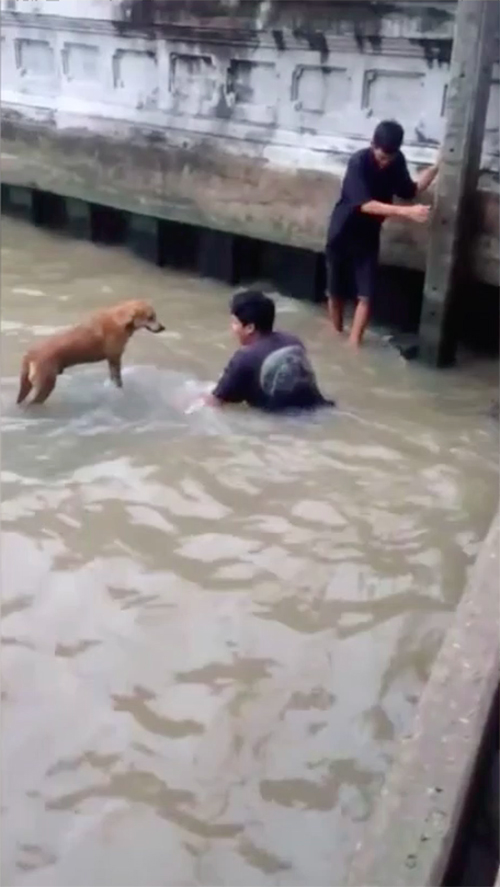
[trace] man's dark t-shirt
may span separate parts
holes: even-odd
[[[309,361],[304,345],[295,335],[277,331],[269,334],[260,336],[253,342],[240,348],[229,362],[212,395],[219,400],[226,403],[246,403],[251,406],[266,410],[309,409],[330,403],[323,398],[318,388],[314,372]]]
[[[412,200],[416,194],[416,185],[410,176],[404,156],[400,151],[386,168],[379,167],[375,159],[371,147],[357,152],[350,158],[342,186],[341,195],[332,213],[328,229],[327,248],[356,247],[356,251],[367,252],[378,251],[381,228],[384,218],[367,214],[360,211],[362,205],[372,200],[391,204],[395,195],[404,200]]]

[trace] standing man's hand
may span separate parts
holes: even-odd
[[[422,224],[428,221],[430,214],[430,207],[422,204],[416,204],[405,207],[405,218],[411,221]]]

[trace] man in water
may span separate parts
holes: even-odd
[[[398,122],[390,120],[382,122],[376,127],[370,147],[357,152],[350,158],[343,184],[340,198],[333,210],[329,225],[326,250],[328,314],[334,329],[339,333],[343,332],[344,300],[352,295],[358,297],[349,340],[352,345],[360,346],[369,319],[371,303],[375,293],[381,227],[386,218],[396,217],[424,224],[428,220],[430,208],[423,204],[405,205],[393,205],[394,196],[409,201],[428,189],[438,173],[437,163],[421,173],[416,182],[410,177],[405,158],[400,149],[404,138],[404,130]]]
[[[230,307],[232,329],[241,346],[230,360],[213,392],[206,399],[210,405],[236,404],[245,403],[253,407],[272,411],[305,409],[334,404],[323,397],[320,392],[304,346],[300,339],[288,332],[274,331],[275,305],[272,299],[258,290],[245,290],[233,296]]]

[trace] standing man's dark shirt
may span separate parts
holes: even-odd
[[[381,120],[375,128],[369,148],[356,152],[349,161],[342,185],[341,195],[331,215],[325,248],[327,311],[334,331],[338,334],[344,333],[345,302],[352,297],[357,300],[349,335],[349,343],[356,348],[361,344],[369,321],[373,303],[379,292],[378,267],[381,227],[386,218],[397,218],[423,224],[429,219],[429,207],[422,204],[393,206],[395,196],[408,203],[430,186],[438,173],[438,163],[419,174],[415,183],[410,176],[401,147],[404,140],[404,129],[397,120]]]
[[[213,393],[214,397],[224,403],[246,403],[251,406],[266,410],[279,411],[279,410],[312,408],[330,403],[323,398],[318,388],[315,376],[303,344],[298,337],[288,333],[276,331],[265,335],[260,335],[255,341],[241,347],[234,355],[227,366]]]
[[[385,168],[380,168],[375,159],[371,147],[356,152],[350,159],[343,182],[340,198],[333,210],[329,225],[326,248],[347,246],[362,254],[378,252],[381,226],[384,220],[380,217],[360,212],[361,206],[373,200],[385,203],[392,203],[395,196],[405,200],[411,200],[416,196],[417,188],[409,173],[404,156],[400,150],[393,161]]]

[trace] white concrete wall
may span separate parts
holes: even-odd
[[[19,128],[35,125],[52,133],[94,134],[109,141],[136,142],[143,138],[168,139],[169,150],[205,150],[206,144],[224,156],[258,162],[266,168],[292,173],[313,171],[341,176],[348,154],[368,142],[376,122],[387,116],[398,118],[406,128],[406,155],[413,166],[431,162],[442,137],[455,3],[451,0],[422,3],[417,0],[387,4],[292,2],[272,0],[243,4],[237,0],[208,0],[204,3],[144,0],[1,0],[2,26],[2,113]],[[499,73],[497,64],[493,78],[483,160],[486,188],[497,190],[495,175],[499,168],[498,108]],[[7,139],[3,167],[8,181],[11,145]],[[26,155],[17,159],[16,182]],[[146,13],[153,10],[157,20],[148,21]],[[253,8],[250,20],[244,9]],[[188,11],[196,5],[197,16]]]
[[[264,1],[257,40],[225,46],[220,38],[202,40],[184,23],[185,39],[158,30],[152,37],[120,35],[114,23],[128,12],[122,1],[108,0],[1,0],[2,22],[2,105],[35,119],[48,115],[58,129],[81,125],[98,129],[123,120],[147,127],[171,128],[188,133],[261,143],[269,161],[293,165],[331,168],[331,153],[346,154],[359,142],[368,139],[377,120],[391,115],[405,125],[408,158],[415,163],[428,162],[443,133],[448,64],[429,61],[429,54],[438,55],[452,35],[452,20],[428,26],[399,3],[400,10],[384,16],[375,28],[368,23],[362,36],[353,34],[348,17],[339,23],[332,14],[331,31],[324,34],[327,58],[294,33],[282,32],[286,49],[279,52],[271,29],[266,28]],[[498,170],[499,146],[498,134],[499,72],[495,66],[485,142],[484,166]],[[453,14],[454,2],[439,0],[443,11]],[[429,39],[427,58],[419,41]],[[307,2],[302,3],[307,23]]]

